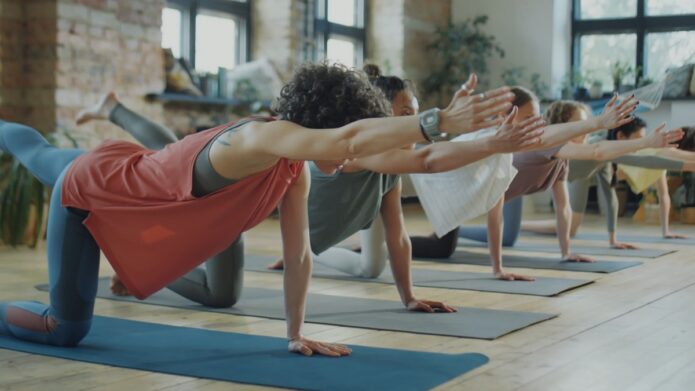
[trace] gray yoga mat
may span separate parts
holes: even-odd
[[[503,255],[503,266],[511,268],[551,269],[554,270],[584,272],[605,273],[611,273],[642,264],[642,262],[636,261],[603,261],[599,260],[593,263],[586,263],[562,261],[554,258],[532,257],[508,255]],[[477,253],[463,250],[459,248],[449,259],[417,259],[423,261],[490,266],[490,260],[489,253]]]
[[[635,258],[657,258],[675,252],[675,250],[649,249],[614,249],[607,246],[602,246],[580,245],[572,242],[571,248],[573,252],[589,256],[615,256]],[[508,248],[515,250],[522,251],[535,252],[552,253],[559,254],[559,249],[557,241],[545,243],[541,242],[518,242],[513,246]],[[464,247],[487,247],[487,243],[459,238],[458,245]]]
[[[618,234],[618,240],[639,245],[641,243],[658,244],[681,245],[691,246],[695,245],[695,238],[690,237],[683,239],[667,239],[662,237],[659,233],[655,232],[653,235],[623,234]],[[586,240],[594,240],[607,242],[606,234],[592,233],[586,232],[588,233],[578,233],[575,239]]]
[[[411,273],[414,286],[463,290],[544,296],[553,296],[592,283],[592,280],[580,279],[550,278],[540,277],[531,282],[517,281],[502,281],[495,278],[490,273],[456,272],[413,268]],[[388,266],[379,278],[364,278],[351,276],[322,265],[315,262],[313,268],[313,277],[352,281],[393,284],[394,280]],[[245,254],[245,269],[251,271],[280,273],[280,271],[268,270],[266,266],[278,258],[274,257],[254,254]]]
[[[317,294],[309,293],[307,300],[305,322],[351,327],[372,329],[492,340],[540,322],[554,318],[558,314],[539,313],[459,307],[457,313],[439,313],[431,314],[406,311],[400,302]],[[109,278],[101,278],[99,282],[97,297],[106,299],[171,307],[193,310],[277,319],[285,319],[283,295],[282,290],[244,287],[241,299],[234,307],[225,309],[205,307],[184,298],[166,289],[158,292],[143,301],[130,297],[120,297],[112,295],[109,288]],[[47,285],[36,286],[40,290],[47,290]]]

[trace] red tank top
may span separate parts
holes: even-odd
[[[158,151],[152,151],[126,141],[107,141],[74,161],[65,176],[62,189],[62,205],[90,211],[84,223],[125,285],[135,297],[142,299],[159,290],[232,244],[241,233],[257,225],[271,213],[292,183],[301,173],[303,162],[291,164],[287,159],[282,159],[273,167],[243,179],[206,196],[197,198],[192,195],[193,168],[197,155],[215,136],[232,124],[226,124],[209,130],[189,136]]]

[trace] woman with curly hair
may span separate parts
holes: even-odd
[[[597,183],[598,193],[604,202],[609,246],[618,249],[634,249],[638,247],[617,241],[618,199],[613,184],[616,172],[617,165],[656,170],[661,170],[640,187],[655,185],[660,203],[659,215],[662,228],[662,236],[667,239],[678,239],[684,236],[671,232],[669,225],[669,218],[671,202],[666,179],[666,171],[695,171],[695,153],[693,153],[693,129],[683,128],[684,136],[678,143],[676,149],[659,149],[657,155],[646,155],[630,154],[615,158],[610,161],[573,160],[569,162],[568,186],[569,190],[569,201],[572,211],[570,236],[574,237],[578,231],[583,219],[586,208],[591,180],[595,176]],[[570,101],[560,101],[550,105],[546,111],[545,118],[550,123],[565,123],[577,121],[591,116],[591,110],[582,103]],[[604,140],[633,140],[642,138],[646,136],[647,122],[636,116],[634,121],[617,128],[609,130],[606,134],[595,138],[593,142]],[[556,226],[550,221],[530,221],[522,224],[521,230],[545,234],[556,234]],[[585,137],[572,141],[578,143],[585,143],[589,141]]]
[[[414,297],[410,275],[410,245],[404,225],[400,202],[400,181],[397,173],[447,170],[461,166],[498,152],[505,152],[527,148],[541,133],[534,131],[543,124],[531,121],[525,128],[504,126],[495,135],[480,141],[468,143],[437,143],[415,151],[408,148],[351,160],[338,171],[328,170],[319,162],[308,162],[312,183],[308,198],[309,233],[311,248],[316,262],[356,276],[375,278],[383,271],[388,257],[384,247],[384,239],[388,246],[393,272],[404,306],[413,311],[454,310],[442,303]],[[206,270],[196,269],[167,287],[189,299],[205,305],[230,307],[238,299],[242,285],[243,247],[238,243],[233,254],[222,254],[206,262]],[[162,127],[148,122],[131,112],[123,119],[127,110],[115,101],[113,95],[107,95],[106,103],[81,115],[80,122],[93,118],[109,118],[123,127],[146,145],[154,143],[152,138],[164,138],[174,133]],[[412,84],[397,77],[381,75],[378,67],[369,64],[365,69],[370,82],[379,89],[390,103],[392,115],[406,116],[418,114],[418,105]],[[362,229],[362,255],[333,246]],[[115,293],[128,294],[115,276],[112,287]],[[311,96],[313,91],[294,91],[297,96]],[[270,266],[275,269],[283,268],[283,259]],[[298,109],[278,107],[282,116],[294,116],[297,114],[283,114],[284,110]],[[474,88],[475,77],[465,87]],[[306,121],[316,117],[308,115]],[[138,135],[145,133],[147,138]]]
[[[509,108],[510,92],[503,88],[482,96],[468,97],[466,92],[457,93],[450,106],[422,120],[416,116],[390,118],[381,94],[359,73],[338,66],[308,65],[300,68],[283,90],[276,106],[281,119],[253,118],[226,124],[165,145],[159,150],[149,150],[126,141],[108,141],[91,151],[54,148],[34,129],[17,123],[0,122],[0,151],[11,154],[45,184],[54,188],[49,212],[48,249],[50,305],[22,301],[0,302],[0,333],[35,342],[63,346],[76,346],[90,330],[98,277],[99,253],[101,249],[130,292],[142,299],[173,282],[207,260],[232,248],[242,233],[259,223],[279,204],[284,257],[287,263],[284,278],[288,350],[305,354],[345,355],[351,352],[345,346],[308,340],[301,335],[311,263],[306,204],[309,188],[309,171],[302,161],[311,159],[326,173],[335,172],[351,159],[366,157],[436,136],[439,132],[462,133],[493,125],[490,116]]]

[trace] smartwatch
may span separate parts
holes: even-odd
[[[424,137],[427,141],[431,143],[438,140],[442,138],[442,133],[439,129],[439,108],[434,108],[425,111],[419,114],[419,119],[420,129]]]

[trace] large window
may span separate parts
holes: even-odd
[[[307,50],[306,59],[315,60],[326,60],[332,63],[337,62],[351,67],[362,65],[366,49],[365,44],[365,14],[366,0],[315,0],[307,10],[307,14],[314,16],[314,26],[307,26],[306,35],[313,38],[313,43]]]
[[[162,18],[162,47],[172,49],[174,56],[184,58],[190,62],[197,71],[204,72],[217,73],[219,68],[232,68],[236,65],[247,61],[249,50],[249,3],[241,0],[167,0],[167,4],[163,11]]]
[[[623,81],[627,84],[635,84],[639,78],[661,79],[668,68],[677,67],[689,62],[695,62],[695,0],[574,0],[573,41],[572,60],[574,68],[592,79],[602,81],[606,91],[613,87],[611,76],[611,65],[618,62],[635,70],[630,76]]]

